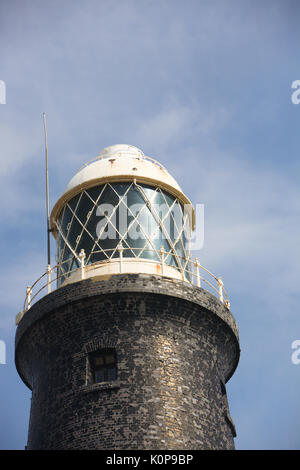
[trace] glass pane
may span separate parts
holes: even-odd
[[[104,365],[104,357],[102,356],[95,356],[93,359],[94,364],[95,366]]]
[[[97,239],[97,244],[94,250],[94,251],[98,251],[100,246],[102,250],[106,251],[107,256],[110,257],[118,244],[119,240],[119,237],[116,229],[113,225],[112,223],[108,222],[106,223],[104,222],[101,228],[101,229],[100,233],[101,237],[98,241]]]
[[[90,234],[93,240],[97,239],[97,225],[99,221],[103,219],[103,216],[96,215],[96,211],[97,209],[95,205],[91,210],[91,212],[88,221],[85,226],[86,229]]]
[[[183,226],[183,217],[181,207],[179,203],[176,203],[173,207],[171,213],[171,218],[173,223],[174,231],[173,233],[174,239],[177,239],[181,230]]]
[[[142,184],[138,185],[141,186],[143,190],[143,194],[145,195],[147,199],[151,201],[152,204],[154,202],[157,193],[156,188],[148,185],[140,185]]]
[[[61,268],[59,271],[59,275],[65,273],[67,273],[70,269],[72,261],[73,256],[69,248],[66,246],[65,248],[63,260],[64,261],[66,261],[61,264]],[[59,279],[57,281],[57,285],[60,286],[69,275],[69,274],[65,277],[59,277]],[[62,262],[61,258],[60,260],[59,259],[60,263]]]
[[[76,215],[82,223],[84,225],[85,225],[87,218],[88,213],[93,209],[95,205],[87,195],[88,194],[83,193],[79,203],[76,210]]]
[[[127,231],[130,221],[134,218],[130,215],[128,213],[127,205],[122,201],[119,206],[117,210],[116,221],[116,227],[122,238],[123,237],[124,237]]]
[[[128,192],[126,196],[127,200],[127,205],[130,209],[132,205],[139,204],[142,206],[145,204],[145,201],[137,187],[133,186],[132,186]]]
[[[74,256],[71,264],[70,271],[76,270],[79,266],[79,262],[78,261]]]
[[[146,245],[146,247],[142,252],[140,255],[141,258],[152,260],[158,262],[160,262],[160,258],[153,248],[149,242]]]
[[[67,205],[65,208],[65,210],[62,219],[61,223],[61,227],[64,235],[66,235],[68,228],[68,224],[69,224],[71,220],[73,215],[71,211]]]
[[[105,357],[105,363],[107,364],[111,364],[115,362],[115,359],[113,354],[106,354]]]
[[[129,187],[131,183],[113,183],[115,184],[111,184],[111,185],[116,192],[117,192],[119,196],[123,196]]]
[[[98,251],[97,252],[95,248],[95,251],[92,252],[90,256],[90,262],[89,264],[98,262],[103,261],[108,259],[106,255],[102,252]]]
[[[143,230],[141,230],[140,238],[146,239],[150,239],[158,224],[151,212],[149,208],[144,205],[143,206],[142,205],[143,209],[137,216],[137,220],[140,225],[141,225]]]
[[[73,212],[75,211],[78,201],[81,195],[81,193],[77,195],[68,202],[68,204]]]
[[[101,369],[96,369],[94,372],[95,382],[101,382],[105,381],[105,369],[103,368]]]
[[[86,191],[93,200],[95,203],[98,199],[100,194],[103,189],[103,185],[99,186],[96,186],[92,188],[87,189]]]
[[[119,197],[113,189],[108,185],[107,185],[103,191],[101,196],[98,202],[98,206],[102,204],[108,203],[114,206],[116,206],[119,201]]]
[[[67,239],[71,247],[72,247],[74,251],[77,243],[77,237],[80,236],[80,235],[82,231],[82,227],[80,223],[79,223],[77,219],[73,218],[70,229]]]
[[[125,258],[133,258],[138,256],[138,253],[141,251],[136,247],[132,246],[132,243],[128,244],[127,245],[128,239],[128,237],[126,242],[127,243],[123,242],[123,249],[124,247],[123,256]],[[117,252],[118,253],[116,257],[119,257],[119,253]]]
[[[156,249],[159,251],[162,246],[166,252],[169,252],[171,249],[171,247],[169,243],[162,232],[160,228],[158,232],[158,233],[154,239],[153,238],[153,243]]]
[[[136,222],[134,222],[130,227],[126,241],[128,244],[132,249],[132,251],[127,249],[125,249],[123,253],[124,257],[126,257],[139,256],[141,249],[145,246],[146,242],[146,240],[145,236],[142,231],[140,225]]]
[[[173,203],[175,198],[164,191],[162,190],[159,191],[163,194],[163,195],[165,202],[171,207]]]
[[[179,266],[174,255],[175,254],[170,254],[168,255],[167,255],[165,259],[165,263],[170,266],[172,266],[176,268],[180,267]]]
[[[86,260],[93,247],[94,243],[94,241],[87,232],[87,231],[84,230],[81,236],[81,238],[77,248],[77,253],[78,253],[82,250],[80,249],[84,249],[86,254]]]
[[[116,380],[117,376],[117,371],[115,366],[113,367],[111,367],[107,368],[107,380],[109,381]]]
[[[190,232],[189,227],[189,225],[184,226],[187,227],[186,229],[182,231],[181,237],[183,244],[185,248],[186,249],[187,249],[189,241],[186,236],[185,231],[186,230],[187,235],[189,236]]]
[[[64,249],[65,243],[65,242],[62,236],[59,234],[57,239],[58,253],[59,258],[60,260]]]
[[[163,196],[159,190],[155,195],[155,196],[152,200],[152,204],[154,207],[154,208],[160,219],[161,220],[163,219],[169,210],[169,206]],[[172,204],[174,200],[175,199],[173,199]]]

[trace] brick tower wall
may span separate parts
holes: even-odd
[[[32,390],[32,396],[28,440],[28,449],[169,449],[233,449],[235,428],[229,413],[224,385],[234,372],[239,359],[238,333],[235,321],[229,310],[213,296],[203,289],[172,279],[151,275],[116,275],[106,280],[93,278],[65,286],[44,297],[31,307],[19,324],[16,336],[16,366],[23,380]],[[116,348],[118,374],[116,381],[91,384],[89,354],[100,348]]]

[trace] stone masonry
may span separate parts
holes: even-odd
[[[15,360],[18,371],[24,382],[32,391],[28,444],[28,449],[103,449],[110,450],[133,449],[189,450],[204,449],[233,449],[235,430],[229,411],[226,397],[225,384],[235,371],[240,353],[237,327],[231,312],[212,294],[188,283],[160,276],[141,274],[123,274],[104,279],[92,278],[61,287],[35,303],[23,317],[17,328]],[[118,374],[117,380],[93,384],[89,380],[89,353],[98,349],[111,347],[116,349]]]

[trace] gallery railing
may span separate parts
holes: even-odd
[[[91,266],[95,269],[102,267],[103,263],[112,262],[119,264],[118,274],[126,274],[126,266],[125,261],[130,260],[138,262],[154,263],[160,265],[160,274],[163,276],[168,276],[167,271],[170,267],[177,270],[182,281],[190,283],[199,287],[205,285],[205,289],[210,291],[229,309],[230,303],[221,278],[216,276],[199,263],[198,258],[184,258],[176,254],[176,259],[180,261],[177,267],[171,266],[166,262],[167,257],[172,253],[165,251],[162,246],[159,252],[155,251],[156,255],[159,253],[159,261],[146,259],[141,257],[129,258],[123,256],[126,250],[134,251],[140,249],[134,248],[124,248],[120,243],[116,250],[111,249],[102,251],[107,256],[106,260],[87,265],[85,262],[86,256],[85,252],[82,248],[78,256],[76,254],[77,264],[73,269],[68,269],[70,264],[70,259],[65,260],[55,265],[54,267],[48,266],[47,270],[30,286],[26,288],[26,295],[23,306],[23,310],[16,316],[16,324],[18,324],[22,317],[38,299],[44,291],[51,292],[54,283],[57,282],[55,290],[63,286],[59,281],[66,281],[75,271],[80,275],[75,280],[82,280],[86,278],[87,270]],[[118,250],[118,256],[113,258],[108,254],[113,251],[116,256]],[[204,272],[210,277],[210,281],[203,277]],[[146,250],[151,252],[155,250]]]

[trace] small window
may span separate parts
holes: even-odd
[[[103,349],[90,353],[90,358],[91,370],[94,384],[95,383],[113,381],[117,379],[117,372],[116,353],[114,349]]]

